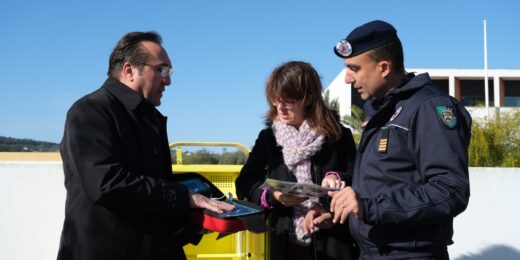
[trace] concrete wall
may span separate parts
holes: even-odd
[[[65,190],[63,183],[63,172],[61,162],[10,162],[0,161],[0,259],[19,260],[40,260],[56,259],[64,216]]]
[[[61,162],[18,162],[0,161],[0,259],[19,260],[34,259],[47,260],[56,258],[60,234],[64,216],[65,191],[63,184],[63,175]],[[470,168],[471,196],[470,203],[467,210],[455,219],[455,233],[454,238],[455,244],[449,247],[450,254],[452,259],[470,260],[497,259],[520,259],[520,208],[517,201],[520,197],[520,168]]]
[[[455,244],[449,247],[450,255],[455,259],[483,259],[520,259],[520,209],[518,201],[520,197],[520,168],[470,168],[470,177],[471,193],[470,202],[467,210],[457,217],[454,222],[455,235],[453,239]]]

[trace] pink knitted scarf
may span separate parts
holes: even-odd
[[[311,164],[310,157],[320,150],[325,138],[324,135],[320,134],[311,128],[305,120],[298,129],[292,126],[284,124],[277,120],[275,120],[272,127],[275,138],[277,142],[282,148],[284,163],[295,176],[298,183],[313,183],[311,176]],[[304,238],[303,225],[304,218],[309,209],[319,203],[318,198],[310,198],[301,204],[294,207],[294,214],[293,221],[294,227],[295,241],[304,244],[310,244],[311,237]]]

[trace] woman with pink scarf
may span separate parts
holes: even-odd
[[[262,185],[266,178],[302,183],[313,183],[329,188],[341,188],[351,183],[353,169],[356,153],[356,149],[351,131],[340,124],[339,117],[327,108],[322,97],[322,86],[319,75],[309,63],[293,61],[281,65],[273,70],[266,83],[266,97],[270,108],[266,116],[266,128],[261,131],[245,165],[236,181],[237,194],[240,199],[246,199],[264,207],[269,214],[268,224],[275,229],[268,234],[269,256],[271,260],[284,259],[314,260],[331,259],[357,259],[358,250],[345,224],[332,224],[332,216],[329,210],[330,199],[326,197],[298,197],[265,188]]]

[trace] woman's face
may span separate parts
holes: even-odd
[[[293,126],[297,128],[301,125],[305,118],[305,107],[303,99],[295,100],[297,99],[284,99],[278,98],[272,105],[276,107],[277,111],[278,118],[282,123]]]

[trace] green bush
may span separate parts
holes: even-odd
[[[360,142],[362,130],[361,125],[364,118],[365,117],[363,109],[359,107],[356,105],[352,105],[351,108],[351,116],[346,115],[342,118],[342,122],[350,126],[352,130],[353,134],[354,140],[358,146]]]
[[[214,152],[207,149],[202,149],[192,152],[184,151],[182,155],[183,161],[182,163],[186,165],[199,164],[219,164],[240,165],[244,165],[247,159],[246,155],[245,155],[240,151],[232,152],[228,152],[225,150],[221,153]],[[171,156],[173,164],[176,164],[177,155],[175,150],[171,150]]]
[[[520,110],[512,113],[507,113],[497,114],[494,119],[474,120],[472,127],[472,137],[469,149],[469,164],[473,167],[520,167]]]

